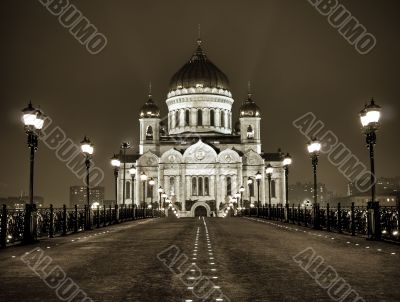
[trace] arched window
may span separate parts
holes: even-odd
[[[227,177],[226,184],[227,196],[232,196],[232,181],[231,177]]]
[[[206,177],[204,179],[204,194],[205,196],[209,196],[210,195],[209,184],[209,179],[210,178]]]
[[[271,196],[272,198],[276,198],[276,182],[275,180],[271,180]]]
[[[130,199],[131,197],[131,183],[130,181],[126,181],[125,191],[125,195],[127,199]]]
[[[175,194],[175,179],[174,177],[170,177],[170,191],[171,195],[174,194]]]
[[[251,180],[254,180],[250,183],[252,184],[249,184],[249,192],[251,197],[255,197],[255,187],[254,183],[255,183],[254,179]]]
[[[153,195],[153,191],[154,187],[153,189],[154,186],[150,185],[149,181],[147,181],[147,195],[146,193],[147,198],[151,198]]]
[[[146,130],[146,140],[153,140],[153,130],[152,126],[148,126]]]
[[[190,110],[186,110],[185,113],[185,122],[186,126],[189,126],[190,124]]]
[[[192,177],[192,196],[197,196],[197,179],[196,177]]]
[[[197,125],[199,126],[203,126],[203,113],[201,109],[200,108],[197,112]]]
[[[214,127],[215,125],[215,112],[216,111],[212,110],[210,112],[210,126]]]
[[[179,111],[176,111],[175,114],[175,127],[179,127],[180,126],[179,115]]]
[[[249,139],[253,139],[254,137],[254,131],[252,126],[250,124],[247,129],[247,138]]]
[[[203,179],[204,178],[200,177],[198,179],[198,194],[199,196],[203,196]]]
[[[224,128],[225,128],[225,112],[223,111],[221,111],[221,127]]]

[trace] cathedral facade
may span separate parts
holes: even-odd
[[[232,106],[234,102],[227,76],[207,58],[201,44],[201,40],[197,40],[197,48],[189,60],[171,79],[166,102],[169,116],[162,120],[159,108],[150,95],[140,112],[140,142],[137,154],[130,154],[120,157],[121,163],[118,178],[118,200],[120,204],[125,197],[125,204],[134,204],[138,207],[168,207],[163,201],[168,200],[182,217],[194,217],[199,213],[216,216],[221,216],[227,207],[232,206],[236,209],[241,207],[257,206],[259,197],[260,205],[269,204],[269,187],[265,169],[270,164],[274,169],[271,178],[271,204],[284,204],[285,188],[283,162],[283,154],[279,152],[273,153],[263,153],[261,138],[261,112],[250,93],[239,109],[239,120],[233,124]]]

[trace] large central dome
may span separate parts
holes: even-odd
[[[220,89],[230,91],[229,85],[229,81],[226,75],[215,65],[208,59],[201,46],[201,40],[198,40],[198,45],[196,50],[189,61],[179,71],[175,73],[170,82],[169,93],[178,90],[194,88],[201,88]]]

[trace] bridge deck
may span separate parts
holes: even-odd
[[[51,273],[46,279],[46,274],[57,265],[65,272],[65,277],[69,277],[94,301],[202,301],[198,285],[194,284],[199,273],[208,278],[204,283],[212,293],[209,301],[250,301],[331,301],[329,289],[320,287],[317,281],[327,284],[334,274],[344,279],[351,288],[367,301],[400,301],[400,288],[397,283],[400,278],[399,261],[400,247],[386,243],[368,242],[364,239],[335,234],[272,222],[260,222],[243,218],[208,218],[204,220],[192,219],[176,220],[156,219],[149,221],[137,221],[71,236],[41,241],[36,246],[13,247],[0,252],[0,301],[57,301],[57,282],[51,279]],[[35,247],[43,250],[43,256],[49,256],[51,260],[47,268],[28,253]],[[305,271],[292,257],[307,249],[305,253],[295,258],[305,264],[313,257],[319,261],[320,266],[314,264]],[[180,269],[189,269],[183,277],[176,274]],[[48,288],[46,281],[53,284],[56,288]],[[325,271],[316,281],[315,274]],[[224,295],[217,300],[217,292]],[[82,301],[77,297],[73,301]],[[26,264],[31,263],[32,269]],[[344,301],[354,301],[349,298]]]

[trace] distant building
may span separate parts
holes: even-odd
[[[314,184],[310,182],[308,183],[304,183],[296,182],[298,183],[289,186],[289,200],[290,204],[312,205],[314,198]],[[333,199],[333,192],[328,190],[325,184],[319,183],[317,184],[318,192],[318,201],[321,206],[325,206],[327,202]]]
[[[115,200],[104,200],[103,205],[104,205],[108,208],[109,206],[114,207],[116,203]]]
[[[10,197],[2,198],[0,199],[0,203],[3,204],[7,205],[7,207],[15,209],[23,209],[25,208],[25,204],[29,203],[29,196],[21,196],[17,197]],[[44,198],[40,196],[34,196],[34,203],[36,204],[37,208],[43,208],[44,206]]]
[[[87,201],[86,186],[71,186],[70,189],[70,207],[74,207],[76,205],[86,205]],[[90,189],[90,204],[97,203],[100,205],[103,205],[105,193],[105,188],[101,186],[97,186]]]
[[[379,202],[381,206],[394,206],[398,205],[400,193],[400,177],[390,178],[386,178],[382,177],[377,179],[376,186],[376,201],[380,201]],[[350,205],[353,201],[356,206],[367,206],[367,204],[371,199],[371,191],[363,192],[359,191],[354,185],[353,183],[348,183],[348,195]]]

